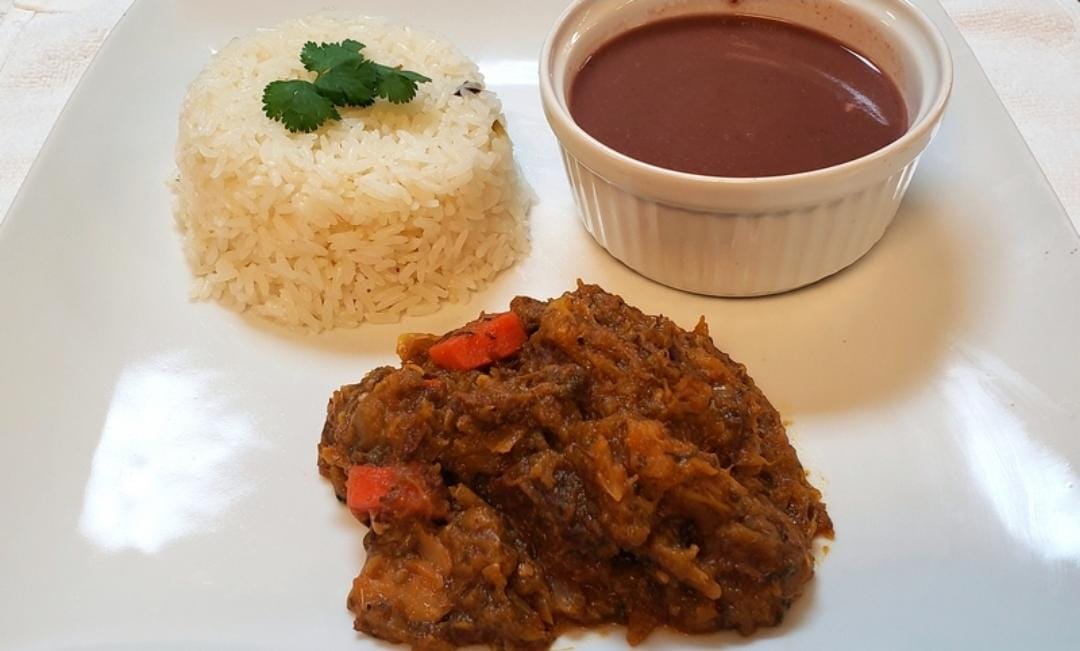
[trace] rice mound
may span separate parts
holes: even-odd
[[[372,19],[319,14],[236,39],[214,56],[190,86],[182,107],[176,156],[175,217],[195,280],[192,294],[296,328],[316,330],[398,321],[402,316],[432,313],[445,301],[460,302],[522,256],[528,246],[526,217],[533,197],[515,167],[498,100],[491,92],[458,91],[464,82],[483,83],[479,69],[446,40],[403,26],[388,25]],[[397,105],[381,100],[369,107],[339,109],[343,118],[310,134],[292,133],[263,114],[261,99],[264,86],[275,79],[314,79],[298,60],[305,41],[336,42],[347,38],[365,43],[364,56],[386,65],[399,65],[430,77],[411,103]]]

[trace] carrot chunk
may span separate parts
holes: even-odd
[[[421,472],[417,469],[407,466],[393,466],[354,465],[349,469],[346,485],[346,505],[354,512],[360,514],[387,514],[397,516],[412,514],[433,514],[438,510],[437,500]]]
[[[465,327],[462,332],[446,338],[430,347],[428,351],[429,357],[436,365],[449,370],[464,371],[476,369],[513,355],[521,349],[528,336],[518,316],[511,311],[473,322]]]
[[[502,359],[516,354],[524,344],[527,339],[527,334],[518,316],[511,311],[491,319],[479,322],[478,327],[478,333],[488,338],[491,342],[491,352],[494,359]]]

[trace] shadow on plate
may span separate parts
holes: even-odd
[[[972,265],[964,246],[940,214],[936,214],[927,198],[913,193],[893,226],[875,249],[856,265],[803,291],[767,300],[752,332],[744,332],[753,354],[740,353],[755,377],[785,415],[841,411],[891,401],[921,389],[935,372],[964,323],[970,308],[967,288]],[[728,335],[718,322],[715,335],[722,348]]]
[[[718,347],[746,365],[751,375],[785,417],[846,410],[889,401],[918,390],[935,371],[964,322],[970,307],[966,289],[973,265],[963,245],[942,214],[936,214],[931,197],[910,193],[899,216],[878,245],[851,267],[805,288],[770,297],[733,299],[699,297],[664,288],[644,279],[629,283],[619,276],[633,273],[618,263],[605,267],[595,283],[627,286],[624,296],[647,312],[660,310],[682,326],[690,329],[703,312]]]
[[[382,324],[365,323],[355,328],[344,328],[318,333],[295,331],[248,312],[236,315],[243,325],[262,336],[273,339],[285,344],[336,356],[394,357],[398,335],[409,332],[445,332],[460,326],[464,322],[474,318],[482,309],[474,299],[457,304],[445,304],[435,314],[418,317],[403,317],[398,323]]]

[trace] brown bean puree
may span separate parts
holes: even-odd
[[[777,20],[738,14],[685,16],[652,22],[627,32],[604,44],[588,59],[572,83],[568,106],[576,123],[603,144],[638,160],[672,170],[715,176],[738,177],[773,176],[821,169],[862,157],[898,139],[909,127],[906,107],[896,84],[866,57],[831,37],[804,27]]]

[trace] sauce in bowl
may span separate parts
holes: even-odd
[[[672,170],[721,177],[777,176],[821,169],[859,158],[896,141],[909,127],[906,107],[897,85],[869,59],[830,36],[790,23],[745,14],[688,15],[656,21],[626,32],[601,46],[584,64],[570,87],[569,108],[575,123],[600,142],[639,161]]]

